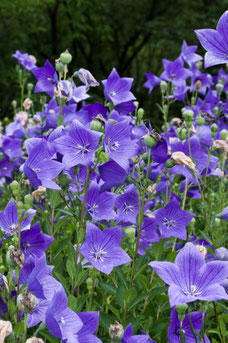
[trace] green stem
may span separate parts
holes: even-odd
[[[192,161],[191,147],[190,140],[190,128],[188,128],[188,140],[189,154]]]
[[[216,318],[219,329],[220,334],[221,338],[221,343],[225,343],[225,339],[223,335],[220,323],[218,314],[216,309],[216,305],[214,301],[213,300],[213,305],[214,311]]]
[[[23,334],[24,338],[23,336],[24,340],[22,341],[26,342],[27,338],[27,313],[24,313],[24,336]]]
[[[192,324],[191,317],[191,310],[189,306],[188,310],[188,314],[189,324],[195,339],[195,342],[198,343],[197,337],[196,336],[195,331]]]

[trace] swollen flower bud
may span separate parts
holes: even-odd
[[[193,111],[188,109],[189,110],[185,110],[182,114],[182,115],[186,122],[188,121],[192,121],[194,116],[194,112]]]
[[[56,63],[55,68],[57,72],[61,73],[64,69],[64,64],[58,60],[56,60],[60,62]]]
[[[205,119],[201,116],[197,116],[196,118],[196,122],[198,126],[202,126],[205,122]]]
[[[11,188],[14,195],[15,196],[17,196],[19,192],[20,187],[18,182],[15,180],[10,184],[10,188]]]
[[[28,83],[27,86],[28,91],[31,92],[34,86],[32,83]]]
[[[157,145],[157,141],[149,134],[147,134],[144,138],[144,142],[148,148],[151,148],[156,146]]]
[[[111,340],[115,340],[121,338],[121,337],[123,333],[123,326],[117,321],[115,321],[113,325],[112,323],[109,328],[109,333]]]
[[[224,261],[228,261],[228,249],[225,248],[225,247],[221,247],[215,250],[214,259],[217,260]]]
[[[167,169],[174,167],[175,165],[175,163],[171,158],[167,160],[166,163],[166,168],[169,168]]]
[[[67,50],[63,53],[61,53],[60,57],[60,61],[64,64],[68,64],[70,63],[72,59],[72,55],[70,54],[68,50]]]
[[[17,210],[18,210],[18,214],[19,216],[23,213],[24,207],[24,205],[22,201],[18,201],[16,204]]]
[[[182,141],[187,138],[187,129],[185,128],[177,128],[176,133],[178,138]]]
[[[219,96],[222,92],[224,88],[224,84],[220,83],[217,83],[216,85],[216,89],[218,93]]]
[[[211,126],[211,130],[212,138],[214,138],[218,129],[218,127],[216,123],[213,123]]]
[[[22,293],[18,295],[17,300],[17,305],[20,311],[25,312],[29,312],[30,314],[35,307],[37,302],[37,299],[35,295],[27,289],[25,289]]]
[[[25,194],[24,201],[24,208],[27,210],[31,208],[32,208],[33,204],[33,196],[31,194],[27,194],[26,196]]]
[[[99,120],[93,119],[95,120],[92,120],[90,124],[90,128],[91,130],[101,132],[103,128],[102,122]]]
[[[134,243],[135,239],[135,235],[136,229],[133,227],[129,227],[125,229],[125,232],[126,236],[128,239],[130,243]]]
[[[176,309],[178,316],[179,319],[181,323],[182,323],[185,317],[185,314],[188,308],[188,305],[185,303],[181,304],[176,305]]]
[[[70,175],[62,172],[58,175],[57,179],[57,183],[63,188],[68,188],[70,184],[72,181],[72,179]]]
[[[138,112],[138,117],[141,121],[143,119],[144,113],[144,109],[143,108],[139,108],[137,114]]]
[[[86,282],[87,284],[87,288],[89,291],[93,289],[93,279],[91,278],[87,278]]]
[[[165,93],[167,89],[168,86],[166,81],[162,80],[160,83],[160,88],[162,93]]]
[[[224,129],[223,130],[222,129],[220,133],[221,139],[225,141],[228,136],[228,130]]]
[[[13,100],[12,103],[13,108],[16,109],[17,105],[17,101],[15,100]]]

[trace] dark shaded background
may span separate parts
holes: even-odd
[[[1,117],[12,116],[11,100],[19,97],[16,69],[16,60],[10,56],[16,49],[36,56],[38,66],[42,66],[47,58],[54,64],[54,60],[68,47],[72,55],[71,72],[83,67],[90,70],[98,81],[106,78],[114,66],[121,75],[135,78],[133,92],[145,109],[147,117],[158,121],[161,116],[154,104],[160,100],[159,89],[155,90],[150,96],[142,86],[145,81],[144,73],[150,71],[158,76],[162,71],[162,58],[173,60],[177,58],[181,50],[182,41],[185,39],[189,45],[199,43],[193,30],[201,28],[215,28],[219,18],[228,7],[228,0],[126,0],[0,0],[0,97]],[[97,101],[102,94],[103,87],[92,91]],[[200,46],[198,52],[204,55],[204,50]],[[31,80],[35,83],[34,79],[31,75]]]

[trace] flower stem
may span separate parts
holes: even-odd
[[[87,173],[84,192],[84,197],[81,210],[80,224],[79,227],[81,229],[83,229],[83,222],[85,210],[85,206],[87,194],[89,186],[89,183],[91,171],[90,167],[88,168],[87,166]]]
[[[221,338],[221,343],[225,343],[225,339],[223,335],[220,323],[219,317],[216,309],[216,305],[214,301],[213,300],[213,305],[214,311],[216,318],[220,334]]]

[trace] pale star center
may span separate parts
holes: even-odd
[[[164,225],[168,228],[166,229],[170,229],[170,227],[176,228],[174,227],[176,226],[175,223],[176,221],[172,219],[167,219],[166,216],[163,220],[163,225]]]

